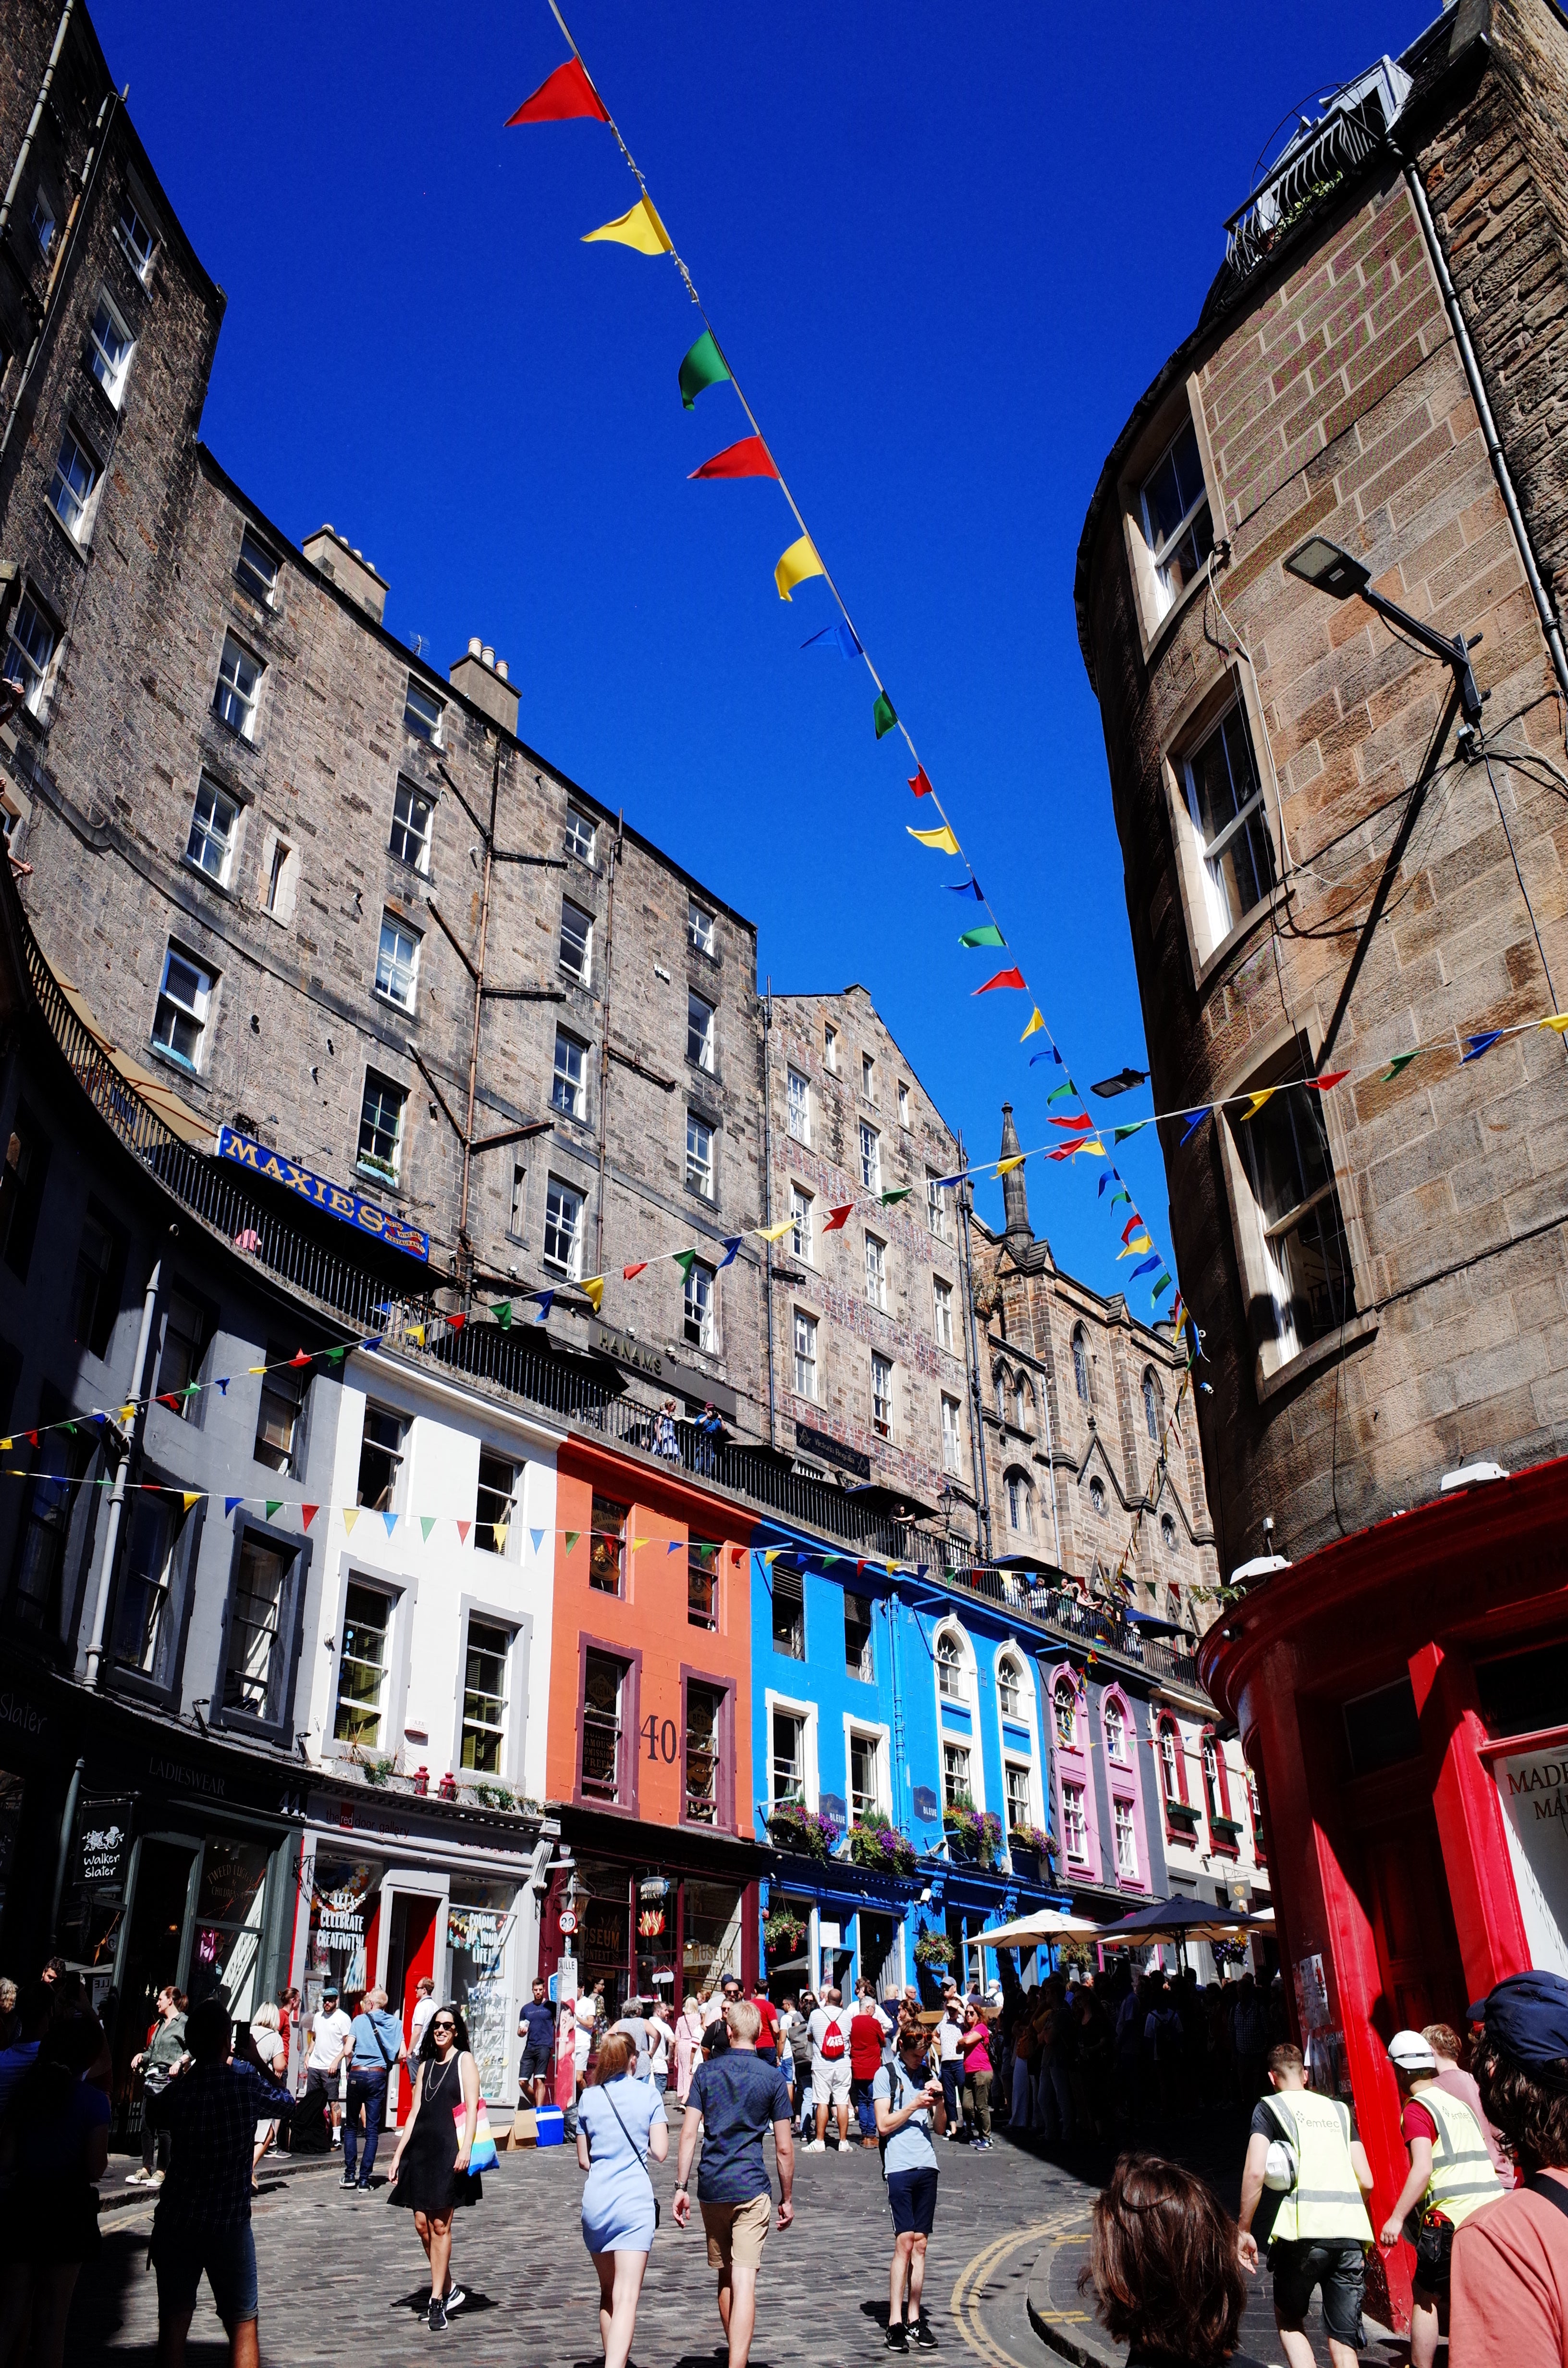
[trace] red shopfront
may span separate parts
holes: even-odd
[[[1290,2012],[1318,2083],[1352,2098],[1376,2178],[1374,2225],[1391,2209],[1404,2173],[1397,2091],[1385,2047],[1394,2030],[1441,2019],[1464,2031],[1466,2005],[1507,1975],[1529,1966],[1568,1973],[1568,1460],[1441,1497],[1267,1576],[1209,1633],[1199,1655],[1207,1690],[1237,1720],[1246,1758],[1260,1778]],[[1382,2255],[1394,2323],[1408,2325],[1411,2248]]]

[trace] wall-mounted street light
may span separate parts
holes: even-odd
[[[1461,634],[1449,638],[1371,588],[1369,568],[1352,555],[1321,536],[1311,537],[1284,561],[1286,571],[1341,602],[1356,597],[1426,651],[1448,664],[1452,670],[1461,710],[1468,723],[1474,725],[1481,722],[1483,702],[1470,663],[1469,651],[1479,644],[1481,635],[1468,643]]]

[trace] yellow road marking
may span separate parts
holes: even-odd
[[[1069,2219],[1058,2217],[1031,2224],[993,2243],[977,2254],[959,2271],[949,2304],[960,2338],[968,2350],[990,2368],[1026,2368],[986,2329],[980,2314],[984,2292],[1007,2258],[1028,2244],[1082,2240],[1083,2227],[1081,2214]],[[1087,2318],[1087,2313],[1050,2313],[1051,2318]]]

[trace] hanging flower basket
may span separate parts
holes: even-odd
[[[835,1819],[809,1811],[798,1804],[777,1804],[767,1818],[768,1834],[778,1849],[825,1861],[838,1843],[843,1829]]]
[[[916,1864],[916,1854],[911,1842],[892,1824],[864,1822],[850,1830],[849,1855],[854,1863],[870,1871],[913,1876]]]
[[[914,1952],[916,1964],[933,1968],[951,1965],[956,1954],[954,1943],[944,1932],[928,1928],[919,1933],[915,1942]]]
[[[803,1939],[808,1929],[807,1922],[792,1905],[770,1909],[763,1922],[763,1939],[769,1961],[781,1958],[795,1950]]]

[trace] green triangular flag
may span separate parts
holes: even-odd
[[[423,1534],[424,1542],[427,1543],[432,1531],[436,1524],[436,1517],[418,1517]]]
[[[513,1309],[511,1301],[494,1304],[492,1312],[498,1326],[504,1330],[510,1327],[513,1318]]]
[[[875,736],[879,740],[895,726],[898,721],[896,712],[886,692],[879,692],[874,708]]]
[[[341,1362],[345,1358],[347,1352],[346,1346],[339,1346],[325,1351],[325,1362],[330,1363]]]
[[[881,1205],[885,1207],[894,1205],[910,1196],[914,1188],[898,1188],[882,1193],[880,1197]]]
[[[1389,1069],[1376,1081],[1381,1082],[1390,1082],[1399,1075],[1403,1069],[1419,1056],[1419,1049],[1392,1058]]]
[[[583,1533],[579,1531],[564,1532],[564,1544],[565,1550],[568,1554],[572,1552]]]
[[[1065,1095],[1075,1095],[1076,1089],[1070,1078],[1054,1089],[1047,1098],[1048,1106],[1056,1099]]]
[[[961,934],[959,943],[967,948],[994,947],[1002,948],[1006,943],[995,924],[988,923]]]
[[[684,1276],[688,1277],[697,1256],[696,1248],[687,1248],[672,1254],[673,1260],[681,1268]]]
[[[1113,1195],[1108,1209],[1113,1210],[1119,1202],[1124,1202],[1131,1207],[1133,1205],[1131,1193],[1124,1189]]]
[[[683,406],[690,411],[699,393],[714,385],[730,381],[731,374],[721,355],[711,331],[704,331],[685,357],[679,368],[679,385]]]
[[[1162,1272],[1152,1288],[1152,1301],[1156,1304],[1165,1292],[1171,1287],[1172,1278],[1168,1272]]]
[[[282,1500],[265,1500],[265,1518],[270,1520],[281,1509]]]
[[[1115,1128],[1113,1141],[1119,1144],[1134,1135],[1151,1121],[1143,1121]]]

